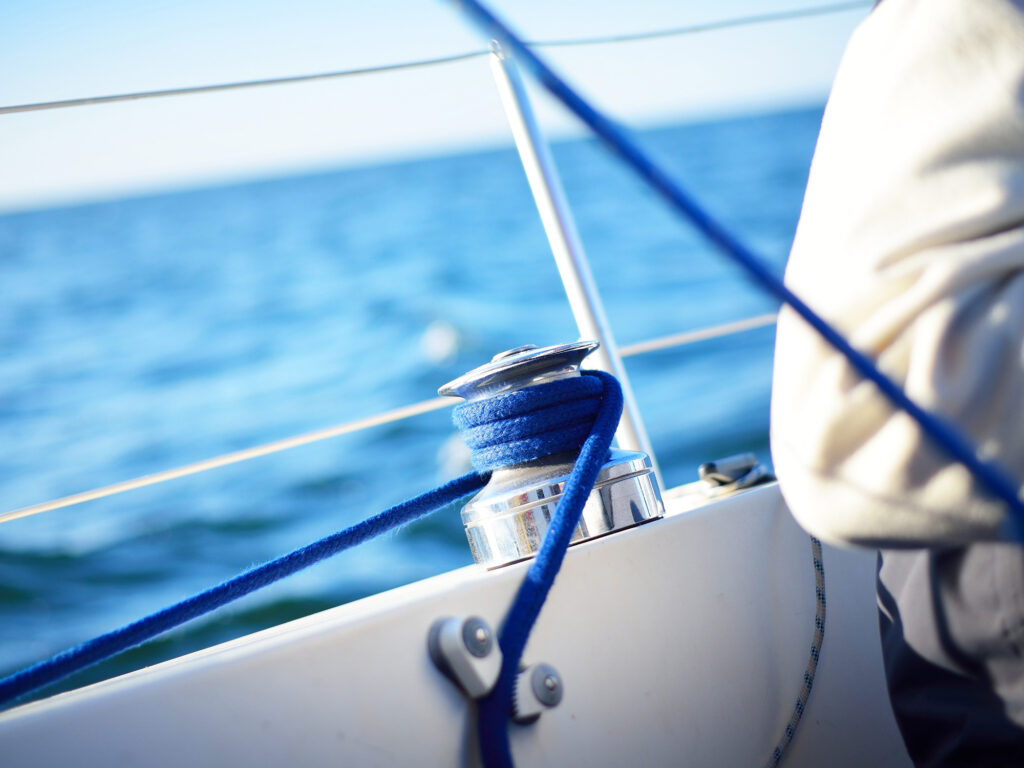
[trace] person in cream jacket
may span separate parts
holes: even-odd
[[[882,0],[850,39],[826,109],[786,277],[786,284],[865,352],[920,405],[953,421],[985,457],[996,460],[1019,481],[1024,478],[1024,0]],[[963,466],[953,462],[793,313],[784,309],[778,327],[772,403],[772,453],[782,492],[795,517],[809,532],[829,542],[882,548],[879,588],[883,645],[893,705],[911,755],[918,765],[1024,764],[1024,549],[1009,541],[1008,508],[985,492]]]

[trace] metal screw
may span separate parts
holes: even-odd
[[[516,678],[513,699],[513,720],[522,724],[533,722],[547,709],[557,706],[563,697],[564,687],[558,672],[549,664],[536,663],[520,671]]]
[[[474,657],[481,658],[486,657],[491,651],[494,645],[491,631],[484,621],[478,617],[470,617],[465,620],[462,629],[462,638],[464,646]]]

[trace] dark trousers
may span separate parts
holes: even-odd
[[[916,766],[1024,766],[1024,549],[1017,545],[982,543],[961,548],[917,550],[887,550],[880,552],[877,584],[883,656],[891,701],[904,741]]]

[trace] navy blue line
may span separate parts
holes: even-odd
[[[512,766],[508,729],[515,683],[525,646],[564,559],[572,536],[577,528],[583,509],[605,460],[622,412],[623,398],[619,383],[612,375],[599,371],[584,371],[581,379],[600,382],[603,388],[601,405],[557,504],[554,515],[537,554],[518,589],[499,633],[499,644],[503,654],[501,671],[494,689],[478,703],[478,726],[483,764],[489,768]]]
[[[947,420],[922,408],[912,401],[897,384],[880,371],[870,358],[856,349],[831,325],[817,314],[785,285],[762,260],[714,219],[677,183],[670,177],[617,125],[586,102],[516,35],[477,0],[455,0],[472,19],[507,50],[512,51],[534,75],[544,87],[590,128],[604,143],[679,212],[687,218],[728,257],[747,272],[759,285],[796,311],[823,339],[843,355],[860,375],[874,383],[891,402],[912,417],[929,437],[953,458],[967,467],[985,488],[1008,505],[1011,511],[1007,523],[1007,536],[1024,543],[1024,505],[1018,495],[1017,486],[1011,474],[996,463],[980,459],[973,445]]]
[[[470,473],[377,514],[352,526],[236,576],[210,589],[174,604],[125,626],[90,640],[0,680],[0,706],[137,645],[181,624],[205,614],[333,555],[416,519],[483,487],[490,475]]]

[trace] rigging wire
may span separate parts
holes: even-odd
[[[471,51],[431,58],[389,64],[309,74],[175,88],[133,92],[32,103],[0,106],[0,115],[158,98],[247,89],[261,87],[291,84],[413,69],[457,62],[488,55],[490,49]],[[740,16],[708,22],[657,30],[569,39],[531,40],[528,45],[539,48],[564,48],[635,42],[680,36],[775,22],[789,21],[839,13],[871,7],[875,0],[852,0],[845,2],[833,3],[781,11]]]
[[[629,357],[686,345],[706,340],[714,339],[775,324],[778,316],[775,312],[701,329],[674,334],[628,345],[619,348],[620,357]]]
[[[635,42],[663,38],[701,33],[766,23],[786,21],[825,15],[872,7],[876,0],[852,0],[852,1],[800,8],[784,11],[769,12],[742,16],[708,22],[650,31],[574,39],[555,40],[551,39],[526,43],[532,47],[550,48]]]
[[[299,447],[453,406],[456,402],[451,398],[439,397],[422,401],[367,417],[214,457],[197,462],[74,494],[0,513],[0,524],[30,516],[108,497]],[[641,342],[619,348],[621,356],[628,357],[728,336],[774,323],[777,315],[767,314]]]
[[[280,85],[388,72],[444,64],[475,58],[487,52],[472,51],[453,55],[375,66],[310,74],[196,86],[98,96],[0,107],[0,115],[36,111],[174,96],[188,95]]]
[[[33,505],[0,514],[1,523],[114,495],[283,451],[440,409],[453,405],[452,399],[438,397],[369,417],[222,455],[194,463]]]

